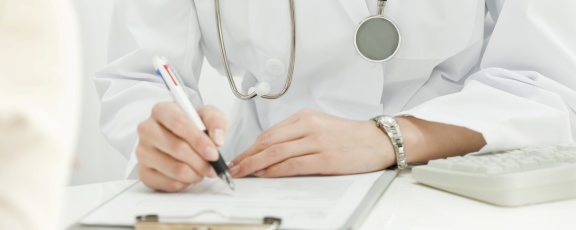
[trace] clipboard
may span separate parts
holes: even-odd
[[[137,221],[134,227],[135,230],[186,230],[195,229],[202,230],[200,229],[219,230],[278,230],[281,223],[281,219],[272,217],[264,217],[261,224],[213,224],[191,223],[163,223],[159,221],[159,217],[156,215],[148,215],[144,216],[138,216]]]
[[[224,224],[218,223],[208,223],[184,221],[180,222],[172,220],[164,221],[171,216],[161,216],[153,214],[137,216],[135,221],[134,226],[110,226],[84,225],[79,222],[69,228],[71,230],[125,230],[129,229],[142,230],[190,230],[194,229],[201,230],[264,230],[283,229],[281,225],[283,219],[275,217],[263,217],[250,224],[245,223],[228,223]],[[378,178],[372,185],[364,197],[354,210],[345,223],[346,224],[334,229],[341,229],[345,230],[352,229],[356,229],[362,224],[364,219],[370,212],[372,208],[399,172],[395,170],[392,169],[388,170],[384,170]],[[134,184],[128,188],[100,206],[90,213],[92,213],[108,203],[134,186]]]

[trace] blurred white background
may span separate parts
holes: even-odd
[[[127,159],[109,145],[100,133],[99,124],[100,102],[92,80],[94,72],[106,65],[106,54],[110,21],[115,0],[70,0],[75,7],[80,28],[84,75],[79,76],[82,80],[82,112],[77,151],[77,158],[71,178],[70,185],[77,185],[123,179]],[[230,111],[234,97],[230,90],[225,77],[219,76],[213,68],[205,61],[200,82],[200,89],[205,104],[213,104],[226,113]]]

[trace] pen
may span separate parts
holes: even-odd
[[[166,86],[170,92],[174,100],[182,109],[197,127],[207,135],[208,135],[208,131],[186,94],[183,87],[182,81],[177,72],[171,68],[166,58],[158,56],[154,58],[154,65],[156,69],[156,73],[160,75]],[[228,186],[234,191],[234,184],[228,168],[219,151],[218,152],[218,160],[214,161],[209,161],[219,177],[228,184]]]

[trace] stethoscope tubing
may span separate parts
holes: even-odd
[[[234,95],[238,98],[244,100],[248,100],[252,99],[257,96],[256,91],[245,95],[238,91],[233,79],[230,69],[223,36],[220,12],[220,7],[219,0],[215,0],[215,5],[216,17],[221,53],[228,81]],[[294,71],[295,61],[296,39],[295,17],[294,0],[289,0],[290,9],[291,29],[291,49],[290,62],[287,76],[285,84],[283,89],[277,94],[271,95],[268,94],[264,95],[259,96],[266,99],[275,99],[279,98],[285,94],[288,90],[291,85]]]

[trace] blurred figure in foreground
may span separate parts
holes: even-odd
[[[79,116],[79,97],[80,75],[77,32],[76,22],[68,2],[64,0],[0,0],[0,229],[56,229],[62,201],[63,190],[68,178],[75,141],[77,121]]]

